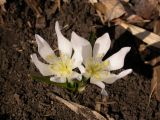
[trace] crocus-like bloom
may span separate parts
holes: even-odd
[[[36,34],[35,36],[37,44],[38,44],[38,51],[40,55],[48,64],[43,63],[38,59],[36,54],[35,53],[31,55],[31,58],[33,62],[39,70],[42,75],[45,76],[51,76],[50,79],[52,81],[56,82],[60,82],[62,83],[67,81],[65,80],[71,81],[69,80],[77,79],[81,79],[81,75],[73,70],[74,69],[78,67],[79,68],[81,68],[81,63],[78,62],[75,57],[72,57],[72,54],[73,50],[71,42],[65,38],[62,34],[60,30],[59,24],[57,21],[55,25],[55,30],[57,35],[58,41],[58,47],[60,52],[60,56],[58,57],[56,56],[54,52],[49,45],[43,38]],[[75,56],[75,52],[74,52],[73,56]],[[83,67],[82,68],[83,70]]]
[[[102,88],[102,91],[101,91],[103,95],[107,95],[107,93],[105,90],[105,85],[103,82],[110,84],[114,83],[116,80],[121,78],[127,75],[132,72],[132,69],[128,69],[123,71],[118,74],[117,75],[110,72],[111,71],[117,70],[123,67],[124,65],[124,60],[126,55],[130,50],[132,48],[128,47],[124,47],[119,50],[119,51],[108,58],[106,60],[102,61],[102,59],[109,49],[110,47],[111,41],[109,36],[108,33],[106,33],[97,39],[95,43],[93,49],[93,53],[92,50],[90,42],[79,36],[74,32],[72,34],[73,40],[72,42],[73,48],[76,52],[75,57],[77,54],[77,58],[79,58],[82,60],[85,67],[85,71],[83,74],[86,78],[90,79],[90,83],[94,84]]]

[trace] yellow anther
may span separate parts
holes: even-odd
[[[90,77],[91,79],[91,77],[96,79],[99,80],[104,79],[102,78],[107,77],[108,73],[108,71],[106,71],[107,66],[109,65],[109,61],[103,61],[105,62],[101,61],[103,62],[99,61],[96,61],[96,60],[92,58],[93,59],[90,59],[86,62],[85,67],[86,67],[86,71],[85,75],[86,77]]]
[[[72,74],[72,64],[73,64],[71,59],[70,58],[65,56],[62,56],[58,58],[57,61],[56,61],[52,64],[50,66],[52,72],[59,76],[64,77],[70,77]]]

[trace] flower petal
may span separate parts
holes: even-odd
[[[58,47],[62,55],[63,54],[68,55],[70,57],[72,54],[72,46],[69,40],[65,38],[62,34],[60,30],[60,27],[58,21],[56,21],[55,26],[55,30],[57,35],[58,41]]]
[[[101,81],[96,80],[91,78],[90,81],[90,83],[94,84],[101,88],[102,90],[101,89],[101,94],[105,96],[108,96],[108,94],[105,89],[105,84]]]
[[[117,75],[115,74],[111,74],[104,80],[103,81],[108,84],[112,84],[113,83],[117,80],[124,77],[132,72],[132,69],[128,69],[126,70],[125,70],[121,72]]]
[[[37,34],[35,34],[36,41],[38,45],[38,51],[42,58],[48,62],[49,63],[53,63],[54,59],[53,59],[55,56],[54,52],[51,48],[49,44],[40,36]]]
[[[79,71],[80,69],[81,74],[84,74],[85,72],[85,67],[83,65],[79,65],[81,66],[78,66]]]
[[[71,41],[75,54],[77,54],[77,57],[78,57],[78,54],[80,58],[77,58],[78,59],[85,61],[89,58],[93,57],[92,56],[92,48],[90,42],[85,39],[79,36],[74,32],[72,32],[71,39]]]
[[[65,83],[66,82],[66,78],[65,78],[54,76],[55,77],[50,77],[50,81],[60,83]]]
[[[109,69],[110,71],[119,69],[123,67],[124,65],[124,61],[126,54],[130,51],[131,47],[124,47],[122,48],[116,53],[111,56],[106,60],[108,60],[110,64],[109,65]]]
[[[73,64],[73,68],[75,68],[82,64],[83,60],[82,55],[80,51],[79,52],[77,48],[76,50],[75,48],[74,53],[72,57]]]
[[[44,76],[48,76],[53,75],[53,71],[52,73],[49,67],[49,65],[45,64],[40,61],[38,60],[40,59],[38,59],[36,54],[32,54],[31,57],[32,60],[35,65],[39,70],[42,75]]]
[[[82,75],[78,73],[73,71],[72,75],[71,80],[75,79],[80,80],[82,79]]]
[[[111,41],[108,33],[105,33],[105,34],[98,38],[95,43],[94,45],[93,52],[93,56],[94,58],[98,57],[99,58],[103,58],[105,54],[106,54],[110,47],[111,43]]]
[[[72,57],[73,65],[73,69],[78,68],[82,74],[83,73],[85,72],[85,69],[83,65],[82,64],[83,59],[81,53],[77,51],[76,53],[75,51]]]

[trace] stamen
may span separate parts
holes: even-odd
[[[86,71],[85,75],[87,78],[91,78],[91,77],[96,79],[99,80],[100,80],[108,76],[109,74],[109,73],[106,69],[109,64],[109,61],[103,61],[105,62],[101,61],[103,62],[97,61],[98,60],[91,58],[93,59],[90,59],[86,62],[85,67],[86,67]]]
[[[67,77],[67,78],[71,76],[73,71],[72,70],[72,65],[73,65],[72,61],[69,57],[65,56],[60,56],[62,57],[59,57],[57,61],[56,61],[52,64],[50,66],[52,72],[53,70],[53,74],[54,73],[58,76],[63,77]]]

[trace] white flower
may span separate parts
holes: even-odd
[[[65,38],[62,34],[60,30],[59,24],[57,21],[55,25],[55,30],[57,35],[58,41],[58,47],[60,52],[60,56],[58,57],[56,56],[54,52],[49,45],[43,38],[36,34],[35,36],[37,44],[38,44],[38,51],[40,55],[48,64],[43,63],[38,59],[36,54],[35,53],[31,55],[31,58],[33,62],[39,70],[43,76],[51,76],[50,79],[51,81],[58,82],[66,82],[66,80],[71,81],[69,80],[76,79],[81,79],[81,75],[73,70],[74,69],[78,67],[82,70],[84,69],[80,62],[75,57],[72,57],[72,45],[70,41]],[[74,52],[73,56],[77,53],[75,52]]]
[[[103,82],[110,84],[114,83],[116,80],[121,78],[131,73],[132,71],[132,69],[128,69],[121,72],[117,75],[110,72],[111,71],[119,69],[123,67],[124,65],[124,60],[126,55],[130,50],[132,48],[128,47],[125,47],[120,49],[119,51],[108,58],[106,60],[102,61],[102,59],[109,49],[110,47],[111,41],[109,36],[108,33],[106,33],[97,39],[95,43],[93,49],[93,53],[92,50],[90,42],[79,36],[74,32],[72,32],[72,38],[71,43],[72,41],[73,48],[76,52],[75,57],[80,58],[80,60],[82,60],[85,67],[85,72],[84,70],[83,74],[86,78],[90,78],[90,83],[94,84],[102,88],[102,91],[101,91],[103,95],[107,95],[107,93],[105,90],[105,85]]]

